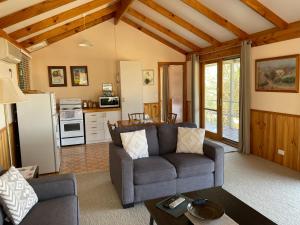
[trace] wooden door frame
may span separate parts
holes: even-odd
[[[211,131],[206,131],[206,137],[216,140],[220,141],[222,138],[222,104],[220,104],[222,97],[222,75],[223,77],[222,70],[222,61],[224,60],[219,59],[217,60],[213,60],[200,63],[200,93],[201,97],[199,98],[201,99],[200,106],[200,126],[201,128],[205,128],[205,80],[205,65],[208,64],[217,63],[218,70],[217,73],[217,124],[217,133],[209,132]]]
[[[161,79],[160,70],[162,66],[166,65],[170,66],[171,65],[182,65],[183,67],[183,121],[187,121],[187,69],[186,62],[158,62],[158,97],[159,109],[160,119],[161,117]]]
[[[204,103],[205,105],[205,91],[204,87],[205,85],[204,83],[205,79],[204,66],[205,64],[216,63],[218,64],[218,96],[217,100],[218,110],[217,108],[218,117],[217,121],[218,125],[217,130],[218,128],[218,132],[217,134],[211,133],[213,132],[206,131],[206,135],[207,137],[224,143],[230,145],[234,147],[238,147],[239,143],[223,137],[223,129],[222,112],[223,82],[223,62],[229,60],[233,59],[240,58],[240,56],[236,56],[232,57],[222,58],[219,59],[202,62],[200,64],[200,96],[201,94],[200,101],[200,127],[205,129]]]

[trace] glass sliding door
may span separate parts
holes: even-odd
[[[201,123],[201,127],[205,128],[208,137],[219,140],[224,140],[233,144],[239,142],[239,104],[240,70],[240,58],[234,58],[236,59],[221,60],[211,63],[206,63],[202,64],[202,86]]]
[[[240,58],[223,61],[223,70],[222,75],[223,79],[222,96],[222,129],[223,138],[236,142],[240,141],[239,140],[239,94],[240,88],[239,90],[240,84]]]
[[[203,109],[204,117],[204,126],[206,130],[214,134],[218,134],[218,63],[211,63],[209,64],[205,64],[204,67],[204,111]]]

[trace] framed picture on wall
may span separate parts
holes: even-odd
[[[89,85],[88,78],[88,71],[87,66],[72,66],[70,67],[71,73],[72,86],[87,86]]]
[[[154,85],[154,70],[148,69],[149,70],[144,70],[142,71],[143,77],[143,84],[146,85]]]
[[[260,59],[256,60],[255,65],[255,79],[256,91],[275,92],[299,92],[299,55],[291,55],[285,56],[272,58]]]
[[[48,66],[48,70],[49,84],[50,87],[63,87],[67,86],[67,85],[66,66]]]

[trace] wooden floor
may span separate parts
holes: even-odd
[[[67,147],[63,147],[61,151],[62,151],[60,173],[64,174],[65,173],[83,173],[95,171],[108,171],[109,167],[108,150],[108,143],[100,143],[98,144],[80,145]]]

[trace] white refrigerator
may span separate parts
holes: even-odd
[[[40,174],[59,172],[60,164],[60,158],[61,154],[60,149],[60,143],[59,126],[58,115],[56,111],[56,102],[54,93],[39,93],[37,94],[26,94],[28,101],[20,103],[17,103],[17,112],[19,135],[20,142],[21,160],[22,166],[38,165]]]

